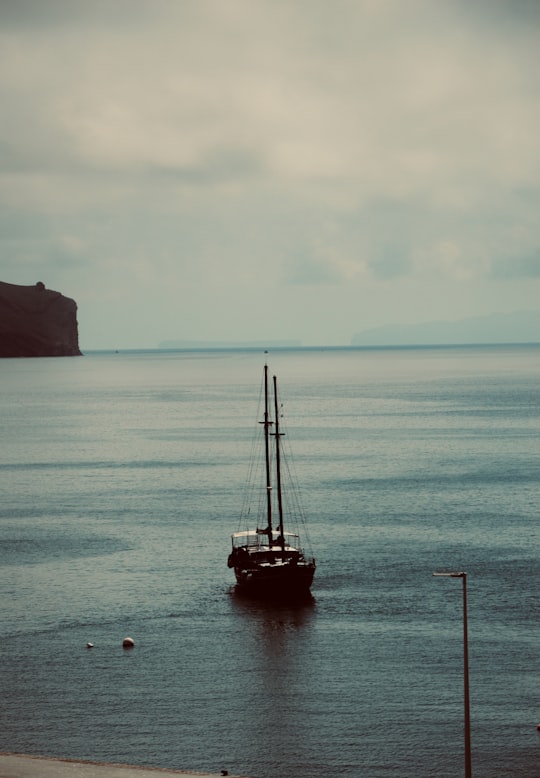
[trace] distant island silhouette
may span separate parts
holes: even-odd
[[[165,340],[158,344],[158,349],[217,349],[238,348],[247,349],[251,348],[255,349],[274,348],[298,348],[302,345],[301,341],[296,340],[248,341],[226,341],[182,340]]]
[[[351,341],[351,346],[435,345],[507,343],[540,343],[540,311],[523,311],[506,314],[495,314],[479,317],[471,317],[456,321],[434,321],[417,324],[390,324],[362,331],[354,335]]]
[[[77,306],[74,300],[64,296],[59,292],[46,289],[43,283],[39,282],[32,286],[24,286],[0,282],[0,358],[19,357],[81,356],[78,339]]]

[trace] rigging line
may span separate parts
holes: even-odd
[[[253,496],[256,490],[257,476],[258,478],[261,459],[260,452],[261,441],[262,435],[260,426],[258,422],[260,418],[263,403],[264,389],[264,377],[259,384],[258,400],[256,410],[255,423],[252,427],[251,444],[247,476],[244,487],[239,520],[239,530],[246,529],[246,522],[251,510],[251,506],[255,504],[253,500]]]
[[[294,457],[290,446],[287,441],[286,446],[286,450],[284,458],[288,481],[288,495],[290,491],[291,503],[291,509],[295,511],[295,517],[298,525],[302,526],[301,538],[301,542],[305,549],[309,551],[310,555],[313,555],[312,546],[307,524],[307,518],[302,497],[302,491],[297,476]]]

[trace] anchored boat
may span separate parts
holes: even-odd
[[[228,558],[228,566],[234,569],[238,588],[260,595],[286,595],[292,598],[309,592],[316,568],[315,559],[302,543],[301,531],[307,543],[307,531],[299,494],[283,444],[282,439],[285,433],[280,428],[280,410],[276,377],[269,383],[268,367],[265,363],[263,377],[264,418],[260,423],[261,439],[256,448],[256,454],[261,452],[261,456],[255,458],[261,465],[252,464],[240,521],[244,529],[232,534],[232,550]],[[255,503],[255,527],[251,524],[253,503]]]

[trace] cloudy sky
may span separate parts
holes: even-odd
[[[77,300],[82,348],[154,347],[162,340],[300,340],[305,345],[347,345],[356,332],[395,322],[407,324],[540,309],[540,2],[533,0],[150,0],[0,0],[0,280],[17,284],[43,283]]]

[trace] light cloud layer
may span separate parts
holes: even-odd
[[[82,348],[152,346],[167,338],[226,340],[300,339],[307,344],[347,344],[355,332],[395,321],[412,322],[536,308],[540,297],[540,188],[539,96],[540,4],[523,0],[464,2],[457,0],[362,0],[264,2],[255,0],[120,0],[88,3],[69,0],[5,0],[0,3],[0,86],[4,116],[0,128],[0,277],[7,282],[29,284],[39,280],[78,300]]]

